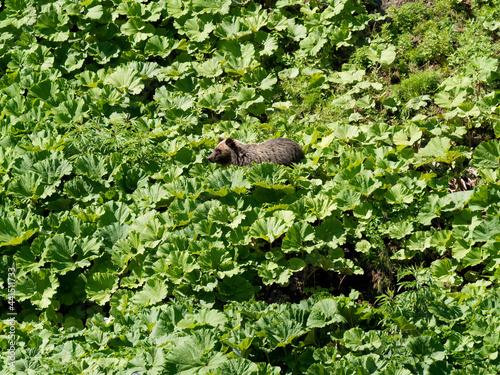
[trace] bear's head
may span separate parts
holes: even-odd
[[[235,141],[231,136],[225,140],[221,137],[218,138],[218,144],[215,148],[213,152],[208,158],[208,161],[218,163],[224,165],[231,164],[232,158],[232,152],[235,152],[236,146]]]

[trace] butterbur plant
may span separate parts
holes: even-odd
[[[499,186],[500,144],[498,140],[498,45],[495,4],[476,2],[473,7],[444,0],[432,4],[414,3],[391,8],[387,18],[365,1],[239,1],[95,2],[8,0],[0,6],[0,272],[2,305],[0,347],[10,355],[0,357],[0,367],[20,373],[95,374],[366,374],[499,374],[498,341]],[[264,163],[242,167],[207,162],[219,138],[231,137],[247,144],[278,138],[294,139],[305,156],[292,166]]]

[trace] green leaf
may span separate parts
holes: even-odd
[[[372,331],[364,332],[360,327],[355,327],[345,332],[343,336],[344,343],[346,347],[354,351],[361,351],[369,349],[374,350],[378,349],[382,345],[382,341],[376,332]]]
[[[388,189],[385,194],[384,192],[384,196],[389,204],[401,204],[405,203],[408,204],[412,203],[414,198],[412,192],[404,185],[399,183]]]
[[[235,42],[228,42],[222,46],[225,51],[225,55],[226,59],[225,64],[223,64],[225,71],[230,74],[238,76],[242,76],[247,73],[256,68],[260,65],[259,61],[255,58],[255,49],[253,44],[239,44]]]
[[[371,194],[377,189],[382,186],[382,182],[380,180],[373,178],[373,172],[368,170],[364,170],[357,174],[356,174],[355,178],[349,182],[353,188],[361,193],[365,196],[369,196]]]
[[[140,93],[144,89],[144,85],[141,78],[136,70],[131,67],[124,66],[120,66],[105,79],[105,83],[109,84],[121,91],[129,94],[136,95]]]
[[[31,238],[34,234],[38,232],[38,228],[33,228],[32,225],[28,224],[17,216],[14,215],[7,218],[0,218],[0,247],[5,246],[13,246],[18,245],[26,241]]]
[[[474,189],[468,205],[471,210],[476,211],[481,211],[486,210],[490,207],[496,205],[500,203],[500,185],[496,184],[480,185]]]
[[[93,56],[100,64],[107,64],[112,59],[118,57],[121,51],[119,45],[110,42],[105,41],[94,44],[91,44],[88,48],[89,54]]]
[[[55,274],[48,269],[43,269],[38,271],[33,271],[23,277],[20,277],[16,284],[16,299],[22,301],[29,299],[31,303],[41,309],[44,309],[50,306],[52,302],[52,298],[56,293],[59,286],[59,281]]]
[[[424,358],[428,356],[436,360],[443,360],[446,355],[444,349],[441,344],[434,339],[430,336],[424,335],[414,337],[410,337],[405,345],[410,351],[413,354],[418,358]]]
[[[147,23],[140,19],[136,17],[132,17],[125,23],[121,27],[122,34],[132,37],[133,41],[136,43],[143,41],[154,34],[155,30],[154,26],[149,23]]]
[[[433,233],[430,244],[433,247],[437,250],[439,254],[443,255],[448,248],[450,247],[451,243],[452,232],[449,230],[440,230],[442,231],[437,231]]]
[[[188,38],[193,41],[200,43],[204,41],[209,38],[211,33],[216,27],[210,20],[210,18],[201,16],[203,17],[191,18],[185,21],[185,23],[179,28],[180,33],[185,33]]]
[[[348,323],[344,316],[340,313],[339,309],[339,305],[338,301],[332,298],[327,298],[320,301],[314,304],[312,308],[309,316],[307,320],[307,327],[312,328],[321,328],[334,323]]]
[[[243,18],[243,22],[254,32],[258,32],[259,30],[267,25],[269,21],[268,12],[264,9],[261,8],[261,6],[257,6],[255,10],[256,11],[251,12],[249,17],[247,17]]]
[[[457,107],[466,100],[467,92],[465,89],[456,88],[449,92],[445,91],[441,91],[437,93],[434,98],[435,104],[441,107],[448,109],[453,109]]]
[[[77,173],[88,176],[91,180],[100,181],[103,176],[107,173],[106,164],[106,160],[102,157],[90,154],[85,154],[80,156],[75,163],[75,169]]]
[[[85,290],[87,294],[88,299],[95,302],[100,305],[104,305],[107,301],[108,302],[112,295],[118,288],[119,279],[116,274],[112,273],[99,272],[95,272],[90,274],[86,282],[85,286]]]
[[[424,251],[424,250],[429,248],[431,243],[431,237],[429,233],[428,232],[420,231],[415,231],[417,232],[413,232],[411,236],[408,240],[407,244],[406,244],[409,250],[418,251]]]
[[[134,167],[128,168],[124,168],[123,173],[119,174],[114,177],[115,182],[117,187],[121,188],[124,192],[128,194],[133,193],[137,189],[148,186],[148,182],[149,176],[141,169]]]
[[[148,279],[144,286],[141,290],[133,295],[132,302],[138,306],[149,306],[154,305],[161,302],[166,299],[167,296],[171,294],[171,290],[170,285],[160,276],[156,275],[149,279]]]
[[[30,201],[39,199],[42,195],[46,196],[50,196],[55,190],[50,188],[42,183],[42,178],[40,175],[33,172],[29,172],[22,175],[19,175],[13,178],[9,186],[8,194],[12,196],[21,200],[21,202],[26,203]]]
[[[357,252],[368,254],[371,248],[371,243],[366,240],[362,240],[357,242],[355,248]]]
[[[228,13],[231,5],[231,0],[192,0],[192,5],[194,12],[198,13],[202,13],[219,14],[224,15]]]
[[[474,166],[478,167],[487,168],[498,168],[500,163],[500,142],[497,140],[489,140],[491,141],[483,142],[478,145],[474,152],[472,161]]]
[[[452,193],[445,196],[440,199],[440,205],[442,206],[441,211],[445,212],[448,211],[453,211],[463,209],[464,207],[469,201],[474,192],[472,189],[468,191],[461,191]]]
[[[265,285],[279,284],[283,286],[288,284],[289,280],[293,273],[291,269],[272,261],[264,261],[257,267],[258,271],[258,275],[262,278],[262,283]]]
[[[295,272],[300,271],[306,267],[308,265],[302,259],[298,258],[292,258],[289,260],[289,264],[288,267],[291,271]]]
[[[221,206],[215,206],[210,208],[208,214],[208,219],[216,223],[224,224],[231,228],[235,228],[239,226],[241,222],[246,216],[246,215],[231,207],[225,205]]]
[[[142,15],[144,13],[145,9],[144,5],[140,3],[134,2],[124,2],[119,4],[116,8],[116,13],[122,15],[126,15],[129,17],[138,17]]]
[[[496,21],[484,21],[483,24],[483,26],[487,29],[491,31],[494,31],[500,28],[500,22]]]
[[[251,186],[250,181],[246,178],[243,169],[236,170],[228,169],[219,169],[206,178],[206,182],[205,191],[216,196],[225,196],[231,191],[237,194],[244,194]]]
[[[23,246],[15,253],[14,259],[16,266],[17,270],[16,277],[25,276],[23,275],[31,271],[39,271],[43,266],[45,264],[45,260],[40,256],[43,252],[43,248],[45,244],[41,237],[37,237],[32,243],[31,246]]]
[[[52,267],[58,271],[58,273],[64,274],[77,268],[77,265],[73,259],[73,257],[76,253],[76,244],[74,240],[61,234],[58,234],[52,238],[48,241],[47,248],[47,254],[52,264]]]
[[[314,229],[308,223],[304,222],[295,222],[288,230],[282,242],[282,248],[285,253],[293,252],[297,252],[304,248],[308,249],[304,242],[313,241],[314,239]]]
[[[394,133],[393,140],[394,144],[400,146],[411,146],[421,139],[423,133],[422,132],[419,127],[412,123],[411,125],[406,127],[402,130]]]
[[[473,247],[467,253],[463,258],[462,257],[461,264],[465,267],[469,267],[467,266],[473,267],[484,262],[485,260],[489,258],[490,255],[488,251],[480,247]]]
[[[471,237],[474,242],[485,242],[490,240],[497,236],[500,232],[500,216],[491,216],[480,222],[480,224],[473,228]]]
[[[103,6],[101,5],[97,5],[93,7],[87,9],[87,13],[85,14],[86,18],[97,20],[101,18],[104,13]]]
[[[400,239],[409,235],[412,234],[414,228],[412,223],[407,221],[397,221],[399,222],[391,223],[388,229],[388,233],[390,237],[396,239]]]
[[[278,73],[279,78],[284,80],[296,78],[299,74],[300,73],[299,69],[295,68],[288,68],[290,69],[285,69],[279,72]]]
[[[404,106],[405,109],[421,110],[423,108],[427,106],[429,101],[430,101],[430,96],[428,95],[422,95],[420,96],[414,97],[409,100],[408,101]]]
[[[214,374],[217,375],[253,375],[259,373],[259,369],[257,365],[251,361],[247,359],[238,357],[234,358],[231,358],[227,361],[218,366]]]
[[[363,220],[366,220],[373,216],[374,210],[373,211],[373,207],[369,202],[365,202],[360,205],[356,207],[353,211],[354,216]]]
[[[266,217],[257,220],[251,225],[249,233],[251,237],[256,238],[261,238],[270,243],[272,243],[278,238],[285,233],[291,224],[286,223],[283,219],[279,219],[275,217]]]
[[[304,25],[296,24],[294,19],[289,19],[288,25],[288,29],[287,30],[289,34],[295,41],[299,41],[303,39],[307,36],[307,29]]]
[[[324,29],[323,27],[315,29],[311,32],[303,39],[299,42],[300,48],[298,56],[308,56],[315,57],[321,51],[324,46],[328,41],[328,39],[324,38]]]
[[[431,139],[429,143],[424,147],[420,149],[418,154],[419,156],[436,157],[444,157],[447,153],[451,146],[450,143],[450,139],[443,137],[436,137]]]
[[[33,171],[41,176],[43,182],[49,185],[53,185],[58,186],[61,178],[70,174],[72,170],[72,166],[66,159],[46,159],[42,160],[34,165],[32,169]]]
[[[165,58],[171,54],[175,49],[181,50],[185,50],[187,47],[187,43],[185,39],[180,40],[176,40],[164,36],[156,35],[152,36],[154,37],[149,38],[144,48],[144,52],[149,55],[153,55],[158,56]]]
[[[62,103],[52,110],[54,114],[54,120],[59,124],[67,124],[71,122],[81,122],[83,117],[84,111],[85,102],[82,98],[77,100],[70,100]]]
[[[351,189],[343,189],[337,196],[337,203],[340,209],[344,211],[348,210],[352,210],[357,206],[361,204],[361,193],[355,191]]]
[[[69,198],[86,202],[94,201],[99,195],[99,193],[104,191],[104,187],[101,185],[92,181],[85,176],[76,176],[76,177],[64,184],[64,191]]]
[[[495,74],[498,72],[499,64],[498,60],[496,58],[488,56],[478,56],[480,57],[473,56],[469,62],[466,66],[468,72],[472,75],[476,77],[480,81],[490,83],[494,82]]]
[[[27,98],[31,100],[39,99],[44,102],[49,106],[52,107],[57,92],[60,87],[57,82],[54,82],[49,80],[45,80],[38,83],[31,87],[27,94]]]
[[[233,17],[230,19],[224,19],[218,26],[215,32],[215,35],[222,39],[229,40],[236,40],[241,38],[246,35],[251,34],[251,30],[245,27],[246,25],[240,22],[240,17]]]
[[[438,195],[428,195],[423,206],[417,216],[417,220],[424,225],[430,225],[433,218],[435,218],[439,216],[440,209],[441,207],[440,203],[440,199]]]
[[[185,374],[185,375],[197,373],[202,370],[205,371],[210,371],[215,369],[228,360],[223,354],[214,350],[217,341],[216,337],[217,333],[212,329],[202,329],[194,332],[183,340],[179,340],[178,344],[173,346],[166,356],[167,367],[170,368],[169,374]]]
[[[271,163],[262,163],[252,167],[251,170],[246,173],[248,181],[254,186],[262,187],[262,188],[282,191],[286,193],[291,193],[296,190],[291,185],[287,184],[288,178],[288,171],[284,167]]]
[[[191,9],[191,4],[186,3],[181,0],[168,0],[166,5],[169,16],[170,15],[174,18],[180,18],[188,13]]]
[[[231,230],[228,236],[229,243],[233,244],[234,245],[248,245],[251,241],[250,235],[248,230],[242,226],[237,226]]]
[[[202,95],[198,103],[199,107],[210,109],[216,113],[220,113],[224,111],[226,107],[226,103],[225,94],[221,92],[215,92],[206,90]]]
[[[333,134],[334,134],[336,138],[346,141],[355,138],[359,135],[359,127],[355,126],[343,124],[338,124],[340,125],[335,126],[335,130]],[[371,106],[369,100],[365,102],[363,97],[356,102],[357,106],[361,108],[367,108]]]
[[[399,329],[401,333],[409,332],[415,335],[419,334],[418,333],[418,327],[408,321],[406,317],[402,316],[398,316],[398,317],[392,319],[395,324]]]
[[[304,311],[297,310],[293,310],[290,312],[286,312],[282,314],[265,315],[256,322],[257,327],[260,329],[265,340],[269,342],[269,348],[285,347],[289,345],[294,339],[301,336],[306,332],[305,328]]]
[[[462,281],[460,277],[456,274],[456,270],[457,266],[450,259],[446,258],[447,259],[439,259],[433,262],[430,267],[433,277],[435,277],[437,282],[442,286],[448,285],[449,286],[454,286],[459,285]]]
[[[180,285],[183,281],[183,276],[191,272],[200,268],[200,266],[194,259],[187,251],[173,251],[168,255],[167,260],[169,266],[166,273],[172,277],[172,281]]]
[[[270,34],[259,31],[256,37],[256,41],[261,44],[262,49],[258,51],[259,55],[262,56],[272,56],[275,51],[279,48],[279,43],[277,39],[273,36]]]
[[[198,259],[198,263],[203,270],[212,271],[216,271],[217,275],[222,277],[235,275],[239,272],[239,268],[233,261],[233,254],[230,252],[219,243],[210,243],[210,239],[203,239],[196,244],[203,248],[203,249]],[[217,237],[216,235],[212,235],[213,237]]]
[[[334,210],[337,209],[337,203],[332,199],[327,197],[319,196],[320,197],[308,198],[306,199],[304,207],[305,208],[314,215],[317,219],[322,220],[327,217],[331,215]]]
[[[219,294],[219,298],[224,301],[234,301],[241,302],[251,300],[257,292],[259,288],[253,285],[241,275],[238,275],[230,277],[225,277],[219,284],[217,290]]]
[[[382,64],[386,64],[389,65],[393,63],[396,58],[396,47],[393,45],[389,45],[387,49],[383,50],[380,55],[380,60],[379,60]]]
[[[370,61],[387,65],[389,65],[393,63],[396,57],[396,47],[391,44],[388,45],[382,44],[369,47],[366,51],[366,56]]]
[[[187,328],[192,329],[196,327],[209,326],[216,328],[217,327],[223,328],[228,322],[228,317],[223,313],[219,311],[206,308],[203,308],[196,313],[189,314],[177,323],[177,326],[181,328]]]
[[[221,64],[219,60],[215,58],[214,58],[207,60],[197,66],[195,65],[194,67],[198,74],[204,77],[211,78],[217,77],[221,75],[223,72]]]
[[[60,8],[53,4],[50,4],[39,16],[36,23],[36,29],[41,33],[46,35],[48,39],[57,42],[63,42],[67,40],[69,36],[69,28],[67,24],[69,20],[68,14],[62,12]]]
[[[328,244],[331,248],[335,248],[340,245],[344,244],[346,240],[346,232],[341,222],[336,219],[330,218],[323,221],[320,227],[315,227],[315,234],[316,238]]]
[[[434,304],[429,305],[429,310],[438,317],[445,322],[449,322],[450,323],[459,321],[466,318],[467,314],[469,311],[470,307],[465,305],[460,306],[457,301],[452,298],[447,298]]]
[[[242,81],[249,84],[249,85],[256,86],[262,90],[269,90],[273,88],[277,82],[276,74],[272,73],[270,74],[265,70],[260,67],[258,67],[249,72],[248,72],[242,77]]]

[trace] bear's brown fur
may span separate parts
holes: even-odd
[[[224,140],[219,136],[219,142],[212,153],[208,158],[209,162],[214,162],[225,165],[230,164],[240,166],[250,166],[254,163],[258,163],[269,162],[288,166],[299,161],[304,157],[304,153],[302,149],[295,141],[285,138],[274,138],[261,143],[254,143],[246,144],[231,137]]]

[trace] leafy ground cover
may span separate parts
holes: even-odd
[[[22,373],[89,374],[498,374],[500,246],[500,116],[500,2],[443,0],[409,3],[382,14],[373,3],[352,1],[145,1],[7,0],[0,3],[0,253],[3,307],[0,345],[6,354],[12,345],[8,310],[15,312],[15,362],[3,355],[1,367]],[[206,162],[219,136],[231,136],[248,143],[283,135],[303,145],[307,158],[293,168],[264,163],[250,168],[222,167]]]

